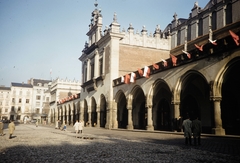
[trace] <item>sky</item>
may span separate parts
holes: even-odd
[[[0,86],[11,87],[11,82],[26,83],[30,78],[48,80],[63,79],[81,81],[81,63],[78,58],[81,56],[85,43],[88,39],[86,34],[88,31],[92,12],[95,8],[94,4],[96,0],[0,0]],[[125,31],[131,23],[135,30],[141,31],[144,25],[149,32],[154,33],[156,26],[159,24],[162,31],[173,19],[174,12],[178,15],[178,18],[188,18],[196,0],[105,0],[97,0],[98,5],[97,8],[100,9],[103,17],[103,30],[113,22],[113,14],[117,13],[117,21],[120,25],[121,31],[124,27]],[[209,0],[199,0],[198,4],[201,8],[205,7]]]

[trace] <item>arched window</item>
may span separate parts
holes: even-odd
[[[189,24],[187,30],[187,41],[190,41],[191,39],[191,24]]]
[[[94,75],[94,68],[95,66],[94,59],[92,59],[91,64],[91,79],[93,79]]]
[[[226,18],[226,25],[229,24],[233,23],[232,22],[232,5],[230,2],[227,6],[225,12],[227,13],[225,14],[226,16],[225,20]]]
[[[217,28],[217,20],[216,11],[215,11],[213,12],[212,13],[211,21],[212,29],[212,30],[216,30]]]
[[[86,82],[87,80],[87,63],[85,61],[83,68],[84,66],[83,70],[84,68],[84,75],[83,82]]]
[[[203,20],[204,19],[200,18],[198,24],[198,36],[202,36],[203,34]]]
[[[178,30],[177,37],[177,45],[180,45],[181,41],[181,30]]]

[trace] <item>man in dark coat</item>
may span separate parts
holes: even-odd
[[[196,145],[198,139],[198,145],[201,145],[201,137],[202,127],[201,122],[202,121],[198,120],[198,116],[196,119],[192,121],[193,136],[194,140],[194,145]]]

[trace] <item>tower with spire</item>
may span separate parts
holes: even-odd
[[[91,17],[92,15],[91,22],[89,25],[89,30],[87,34],[87,35],[89,38],[89,43],[88,45],[90,46],[94,44],[99,41],[101,37],[102,21],[101,9],[98,9],[98,4],[96,0],[94,6],[95,6],[95,10],[92,12]]]

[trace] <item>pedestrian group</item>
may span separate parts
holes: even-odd
[[[185,140],[185,144],[188,145],[188,144],[192,145],[192,135],[194,140],[194,145],[201,145],[201,137],[202,127],[201,122],[198,118],[197,116],[192,122],[190,119],[189,115],[187,115],[185,120],[183,121],[182,126],[184,133]]]

